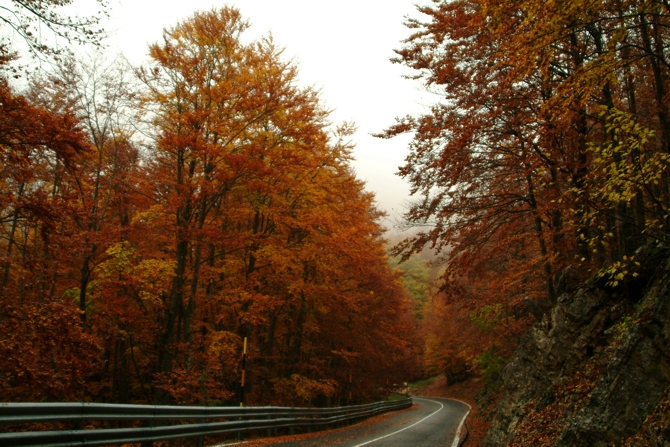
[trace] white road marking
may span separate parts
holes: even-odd
[[[359,444],[353,447],[359,447],[370,444],[385,438],[389,437],[413,427],[431,417],[443,409],[444,405],[440,402],[429,399],[415,397],[415,399],[426,400],[440,405],[439,409],[415,423],[409,426],[397,431],[372,440]],[[457,447],[460,440],[459,435],[462,427],[470,411],[468,411],[464,416],[461,421],[456,432],[456,435],[451,447]],[[228,447],[246,444],[249,442],[247,441],[246,441],[229,444],[221,444],[211,447]],[[472,407],[467,403],[456,399],[448,398],[448,400],[454,400],[468,406],[471,411]]]
[[[421,398],[417,398],[421,400],[426,400],[440,405],[440,408],[434,412],[415,423],[409,426],[397,431],[383,436],[354,446],[355,447],[359,447],[370,444],[385,438],[389,437],[406,430],[415,426],[422,422],[431,417],[443,409],[444,409],[444,405],[437,401]]]
[[[469,407],[469,411],[465,414],[460,423],[457,429],[455,437],[451,447],[458,447],[460,439],[460,437],[459,436],[463,425],[472,408],[468,403],[455,399],[450,399],[464,404],[468,406]]]

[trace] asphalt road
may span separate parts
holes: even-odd
[[[427,397],[413,397],[414,404],[412,408],[391,413],[381,417],[377,417],[370,421],[365,421],[351,427],[303,436],[296,439],[289,438],[284,441],[277,438],[258,445],[269,445],[285,447],[302,447],[333,446],[360,447],[364,446],[377,447],[435,447],[440,446],[453,447],[457,429],[470,408],[465,404],[455,400]]]

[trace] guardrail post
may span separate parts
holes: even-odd
[[[204,435],[199,435],[197,439],[197,447],[204,447]],[[205,421],[204,419],[200,419],[199,422],[201,423],[205,423]]]
[[[151,440],[149,441],[145,441],[141,442],[141,447],[153,447],[153,441]],[[154,418],[148,419],[148,426],[152,428],[155,427],[155,415],[154,413]]]
[[[237,439],[238,441],[242,441],[244,438],[244,430],[242,430],[237,432]],[[240,421],[244,419],[241,416],[239,419]],[[246,349],[246,337],[245,339],[245,351]],[[243,407],[243,405],[241,402],[240,407]]]

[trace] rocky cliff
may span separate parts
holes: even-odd
[[[670,275],[670,250],[660,247],[646,247],[638,251],[630,273],[614,287],[601,280],[562,294],[549,314],[525,335],[519,347],[503,371],[503,393],[496,407],[490,429],[482,446],[594,446],[621,445],[670,446]]]

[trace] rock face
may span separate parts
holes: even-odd
[[[667,249],[647,248],[636,255],[641,264],[637,277],[613,289],[605,284],[593,284],[560,296],[550,315],[527,333],[502,374],[504,390],[495,410],[491,426],[483,445],[488,447],[499,446],[603,446],[624,444],[670,446],[670,426],[668,422],[670,379],[670,260]]]

